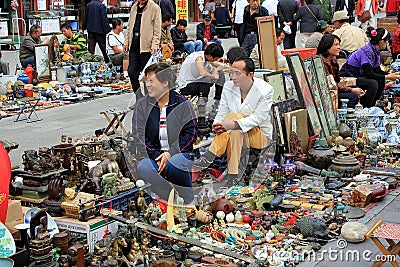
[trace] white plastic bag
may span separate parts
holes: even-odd
[[[140,82],[143,78],[145,74],[145,69],[152,64],[159,62],[157,60],[157,55],[151,55],[151,56],[145,66],[141,72],[139,76],[139,80]]]
[[[285,25],[285,28],[284,26],[283,31],[287,34],[291,34],[292,33],[291,28],[289,25]]]

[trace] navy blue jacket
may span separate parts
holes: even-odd
[[[86,12],[83,23],[83,30],[87,30],[89,32],[104,34],[110,33],[111,29],[111,28],[108,21],[106,8],[104,4],[98,0],[92,0],[87,6]]]
[[[171,90],[168,104],[167,105],[167,127],[168,139],[170,150],[168,151],[172,156],[178,153],[191,153],[193,150],[193,145],[197,138],[197,122],[196,115],[191,103],[183,96]],[[160,109],[155,99],[147,96],[140,98],[136,104],[132,120],[132,130],[135,140],[135,144],[140,157],[147,157],[154,160],[162,153],[159,135]]]

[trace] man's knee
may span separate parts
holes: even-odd
[[[139,177],[142,178],[146,177],[148,173],[154,171],[154,167],[152,163],[152,160],[148,158],[143,158],[139,163],[137,167],[137,172]]]
[[[231,121],[237,120],[243,118],[243,116],[242,116],[238,113],[235,112],[231,112],[226,115],[224,120]]]

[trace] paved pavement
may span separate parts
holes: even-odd
[[[18,122],[14,122],[12,117],[0,120],[0,139],[9,140],[14,140],[20,144],[19,149],[10,152],[10,157],[13,165],[21,163],[21,156],[24,150],[31,149],[37,149],[43,146],[51,146],[59,143],[62,134],[73,137],[93,134],[95,129],[104,128],[107,124],[105,119],[100,113],[100,111],[116,108],[117,109],[125,109],[132,104],[133,94],[129,93],[128,94],[118,95],[70,105],[62,107],[53,108],[37,112],[44,120],[34,123]],[[400,189],[388,194],[385,199],[367,213],[360,221],[367,224],[368,228],[378,220],[381,219],[386,222],[396,223],[400,223]],[[323,267],[350,266],[359,267],[371,266],[373,263],[363,260],[361,255],[361,260],[346,259],[346,251],[353,250],[361,252],[366,252],[371,251],[371,257],[375,257],[379,252],[375,245],[369,240],[359,244],[348,244],[347,248],[339,251],[337,256],[344,255],[341,260],[330,260],[327,254],[323,260],[310,261],[301,264],[301,266],[316,266]],[[223,46],[226,52],[231,47],[237,45],[236,39],[223,39]],[[15,52],[4,53],[10,63],[15,62]],[[131,113],[129,113],[124,123],[127,130],[131,128]],[[189,24],[188,36],[195,36],[195,24]],[[326,245],[323,249],[337,249],[335,241]],[[391,266],[388,262],[382,266]],[[400,264],[400,259],[398,256],[397,260]]]

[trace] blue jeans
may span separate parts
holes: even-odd
[[[216,43],[221,45],[222,43],[223,42],[219,39],[213,40],[215,39],[208,40],[209,43]],[[204,44],[203,42],[203,50],[205,50],[206,46],[205,42]]]
[[[152,192],[156,193],[161,199],[168,200],[171,188],[178,192],[179,196],[183,198],[186,204],[190,203],[194,200],[194,196],[190,173],[193,163],[193,161],[187,153],[180,153],[172,156],[165,167],[164,173],[164,177],[158,173],[158,166],[156,162],[148,157],[141,160],[137,168],[138,178],[150,183],[151,184]]]
[[[258,38],[256,34],[246,34],[243,41],[242,46],[243,50],[244,49],[247,56],[250,57],[250,55],[254,47],[258,42]]]
[[[202,51],[202,41],[198,40],[194,41],[185,42],[183,45],[184,45],[184,49],[188,51],[189,53],[190,54],[194,52],[194,51],[199,52],[197,51]]]
[[[350,92],[339,92],[338,94],[339,100],[342,99],[347,99],[349,100],[348,105],[347,103],[348,108],[355,108],[355,105],[358,103],[359,99],[358,95],[354,93]],[[341,107],[341,104],[340,105]]]
[[[32,67],[36,67],[35,66],[34,56],[32,56],[26,59],[22,62],[21,63],[22,67],[25,68],[30,64]]]

